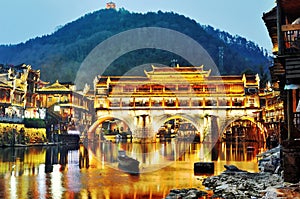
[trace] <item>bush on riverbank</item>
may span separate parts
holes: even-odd
[[[2,146],[18,144],[39,143],[46,142],[46,129],[44,128],[28,128],[23,124],[18,124],[0,123],[0,146]]]

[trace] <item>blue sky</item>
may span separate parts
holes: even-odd
[[[210,25],[214,27],[228,32],[233,35],[239,35],[254,42],[270,51],[272,48],[271,42],[262,18],[263,13],[268,11],[275,6],[275,0],[253,0],[249,1],[243,0],[208,0],[210,1],[199,0],[114,0],[118,8],[122,7],[132,12],[144,13],[150,11],[172,11],[186,16],[195,20],[203,25]],[[0,0],[0,44],[14,44],[27,41],[29,39],[48,34],[53,33],[57,27],[77,19],[85,14],[104,8],[107,1],[99,0]]]

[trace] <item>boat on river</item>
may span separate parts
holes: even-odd
[[[118,167],[122,170],[126,172],[135,174],[139,173],[139,161],[128,156],[127,156],[125,151],[119,151],[118,154],[118,163],[119,161]]]

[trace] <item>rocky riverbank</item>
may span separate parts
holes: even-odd
[[[165,199],[197,199],[207,195],[207,192],[199,190],[195,188],[189,188],[187,189],[172,189],[168,195]]]
[[[261,198],[276,198],[277,194],[275,190],[278,188],[284,187],[284,183],[282,179],[279,175],[266,172],[254,173],[238,170],[227,170],[226,171],[217,176],[209,177],[203,180],[202,184],[206,187],[212,190],[214,194],[212,198],[238,198],[243,199],[250,198],[248,199]]]
[[[203,180],[202,184],[209,190],[213,190],[213,195],[208,197],[208,193],[194,188],[186,189],[172,189],[166,199],[176,199],[180,198],[185,199],[211,198],[234,199],[293,199],[297,198],[300,199],[300,183],[296,184],[288,184],[283,182],[281,176],[267,172],[252,173],[244,171],[238,170],[227,170],[217,176],[212,176],[207,178]],[[230,167],[234,168],[233,166]]]
[[[171,190],[169,195],[166,197],[167,199],[176,198],[188,199],[192,198],[196,199],[201,198],[209,199],[207,198],[238,199],[296,199],[300,199],[300,182],[296,184],[291,184],[283,182],[282,174],[283,174],[280,163],[280,150],[281,146],[280,145],[257,156],[259,159],[258,165],[261,172],[255,173],[251,173],[240,169],[233,165],[225,165],[225,171],[219,175],[208,177],[201,182],[208,190],[213,193],[212,195],[196,189]]]
[[[296,184],[291,184],[285,183],[280,175],[268,172],[264,172],[252,173],[238,169],[238,168],[232,165],[225,165],[226,170],[219,175],[209,177],[203,180],[202,183],[207,189],[213,191],[213,195],[209,197],[207,192],[198,190],[193,188],[187,189],[172,189],[166,199],[172,199],[179,198],[186,199],[211,198],[234,199],[300,199],[300,183]]]

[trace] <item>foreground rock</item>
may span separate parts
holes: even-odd
[[[221,175],[209,177],[203,180],[202,184],[214,192],[214,197],[218,197],[226,199],[227,198],[239,198],[244,199],[248,198],[252,199],[257,198],[262,198],[267,195],[271,196],[270,198],[274,197],[274,195],[277,195],[275,189],[279,188],[284,186],[283,180],[279,175],[265,172],[256,173],[252,173],[238,169],[238,168],[232,165],[228,166],[226,165],[225,167],[227,170],[220,174]]]
[[[207,195],[207,193],[203,191],[201,191],[195,188],[191,188],[189,189],[175,189],[171,190],[169,194],[167,195],[165,199],[197,199],[203,196]]]
[[[280,172],[273,172],[279,169],[271,170],[265,170],[265,165],[267,164],[262,164],[261,172],[257,173],[253,173],[240,169],[233,165],[226,165],[224,166],[226,170],[218,176],[214,176],[208,177],[201,182],[205,187],[213,192],[212,196],[206,192],[195,189],[175,189],[171,190],[169,194],[165,199],[179,199],[177,198],[186,199],[194,199],[203,198],[202,195],[206,198],[239,199],[300,199],[300,182],[296,184],[289,184],[284,182],[282,176],[279,176]],[[281,167],[279,165],[277,168]],[[272,156],[274,153],[271,153]],[[266,155],[265,157],[270,155]]]
[[[277,174],[281,175],[282,169],[280,163],[280,159],[281,159],[280,155],[281,145],[278,145],[278,146],[267,151],[256,156],[259,158],[258,166],[260,171],[265,172],[277,173]]]

